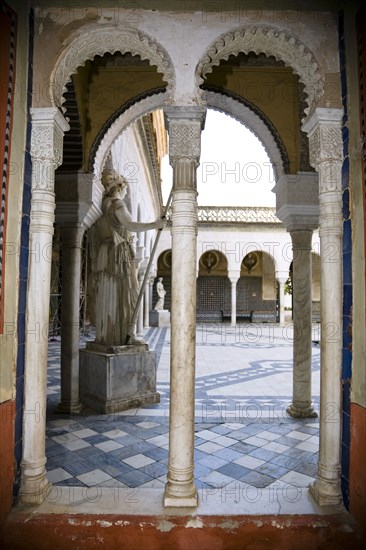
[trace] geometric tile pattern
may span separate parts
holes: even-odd
[[[214,364],[219,349],[216,342],[204,344],[205,352],[203,360],[198,356],[197,366],[195,444],[195,474],[197,488],[208,490],[241,482],[258,490],[281,483],[287,486],[303,487],[312,482],[316,474],[319,441],[318,437],[319,425],[316,419],[292,419],[283,413],[283,407],[289,403],[291,395],[283,394],[291,380],[284,386],[283,375],[288,376],[288,359],[284,350],[292,346],[286,341],[279,353],[283,358],[277,357],[276,346],[256,349],[254,345],[247,346],[245,357],[254,357],[239,368],[230,368],[236,363],[235,352],[244,350],[238,342],[231,357],[225,348],[225,364],[218,369]],[[46,448],[48,477],[55,485],[146,488],[164,486],[166,479],[168,457],[169,351],[169,330],[156,328],[148,331],[146,335],[150,348],[157,352],[158,370],[158,390],[161,395],[161,403],[110,415],[98,415],[89,411],[72,417],[54,412],[60,397],[60,341],[49,342],[48,393]],[[315,349],[313,360],[313,377],[319,374],[319,355]],[[263,403],[272,403],[272,407],[264,408]],[[268,395],[262,394],[264,387]]]

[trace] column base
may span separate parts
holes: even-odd
[[[287,409],[286,411],[291,417],[296,418],[316,418],[319,416],[318,415],[312,406],[305,408],[298,408],[295,404],[291,404]]]
[[[83,408],[83,404],[81,402],[69,403],[61,401],[57,406],[54,412],[58,414],[80,414]]]
[[[41,504],[46,498],[52,487],[52,485],[46,477],[45,473],[35,477],[30,478],[23,475],[22,477],[19,495],[19,502],[32,505]]]
[[[334,506],[342,504],[342,495],[339,481],[330,481],[322,480],[318,478],[313,484],[309,486],[309,491],[311,495],[317,503],[321,506]]]
[[[197,490],[194,484],[192,484],[194,489],[193,493],[187,495],[179,494],[174,494],[174,491],[170,492],[172,488],[171,489],[169,481],[165,487],[164,500],[163,504],[165,508],[170,507],[180,508],[187,507],[194,508],[198,506],[198,495]]]

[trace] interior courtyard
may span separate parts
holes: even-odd
[[[366,439],[364,87],[366,19],[362,2],[247,2],[181,2],[138,0],[132,3],[30,0],[1,2],[1,28],[6,44],[1,55],[1,148],[3,169],[0,238],[0,277],[1,537],[3,548],[130,548],[324,548],[363,547],[366,521],[366,481],[363,459]],[[239,133],[210,124],[214,115],[237,125]],[[220,156],[225,145],[238,152],[231,164]],[[263,157],[251,152],[249,135],[257,139]],[[262,179],[268,190],[268,204],[261,196]]]

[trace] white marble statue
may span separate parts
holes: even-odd
[[[159,297],[154,309],[158,311],[164,310],[164,301],[166,293],[162,282],[164,278],[160,277],[156,285],[156,290]]]
[[[142,343],[136,337],[136,327],[131,325],[132,316],[137,300],[139,289],[136,268],[134,262],[135,253],[131,245],[131,238],[130,231],[140,231],[164,227],[164,221],[160,219],[147,223],[133,221],[124,201],[127,190],[127,181],[112,169],[103,172],[102,181],[105,188],[102,204],[103,216],[93,225],[91,238],[93,250],[92,270],[94,274],[95,294],[95,311],[96,343],[109,346],[120,346],[126,344],[127,335],[129,344]]]

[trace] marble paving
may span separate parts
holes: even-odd
[[[302,488],[307,487],[315,478],[319,440],[318,436],[319,426],[318,419],[293,420],[285,413],[292,396],[292,324],[281,326],[269,324],[243,324],[233,328],[226,324],[202,324],[197,327],[197,349],[195,427],[195,474],[197,487],[208,494],[220,488],[232,494],[236,491],[249,491],[249,501],[262,490],[280,489],[285,491],[290,502],[295,502]],[[156,350],[158,365],[157,377],[161,403],[110,415],[98,415],[89,410],[73,416],[54,413],[60,398],[60,340],[49,341],[48,389],[46,446],[48,478],[55,486],[129,488],[133,492],[145,488],[163,488],[166,480],[168,456],[169,408],[169,371],[170,333],[168,328],[150,328],[145,335],[151,349]],[[313,343],[312,391],[315,410],[319,409],[319,382],[320,354],[319,345]],[[313,342],[319,341],[319,325],[313,325]]]

